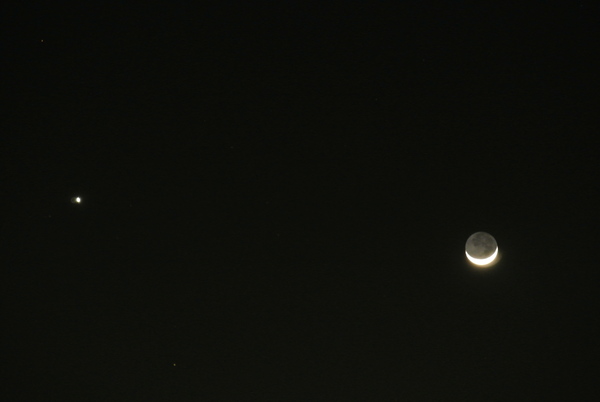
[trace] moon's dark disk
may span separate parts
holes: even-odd
[[[485,232],[476,232],[469,237],[466,243],[465,249],[469,256],[478,259],[484,259],[489,257],[493,255],[497,248],[497,243],[493,236]]]

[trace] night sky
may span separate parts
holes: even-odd
[[[337,6],[283,0],[264,7],[250,2],[196,2],[194,6],[123,2],[98,6],[86,1],[70,6],[24,4],[3,13],[3,94],[9,105],[2,109],[2,186],[4,193],[2,306],[6,392],[13,401],[489,401],[597,400],[600,334],[597,251],[600,243],[598,84],[599,7],[591,1],[513,5],[459,1],[348,2]],[[491,233],[498,242],[502,259],[491,268],[476,269],[465,259],[465,240],[478,230]]]

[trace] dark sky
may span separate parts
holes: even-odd
[[[598,365],[598,263],[594,255],[600,243],[598,140],[598,9],[593,1],[512,5],[458,1],[441,6],[425,1],[389,2],[345,2],[343,7],[285,0],[263,7],[224,1],[194,7],[158,4],[93,6],[91,1],[69,6],[24,4],[5,13],[3,92],[10,105],[2,110],[2,181],[5,195],[2,309],[9,392],[13,401],[519,401],[596,399]],[[475,269],[465,261],[464,244],[470,233],[486,230],[497,239],[503,258],[490,269]],[[73,196],[82,196],[82,205],[69,203]]]

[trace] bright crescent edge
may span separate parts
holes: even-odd
[[[473,257],[469,255],[467,251],[465,249],[465,253],[468,259],[474,264],[482,266],[485,265],[489,264],[494,261],[498,253],[498,247],[497,247],[493,254],[489,257],[482,259],[478,259]]]

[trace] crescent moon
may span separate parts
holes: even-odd
[[[481,259],[475,258],[469,255],[467,251],[465,251],[466,256],[470,262],[471,261],[474,264],[481,266],[487,265],[494,261],[497,256],[498,252],[498,247],[496,247],[496,249],[493,254],[489,257]]]

